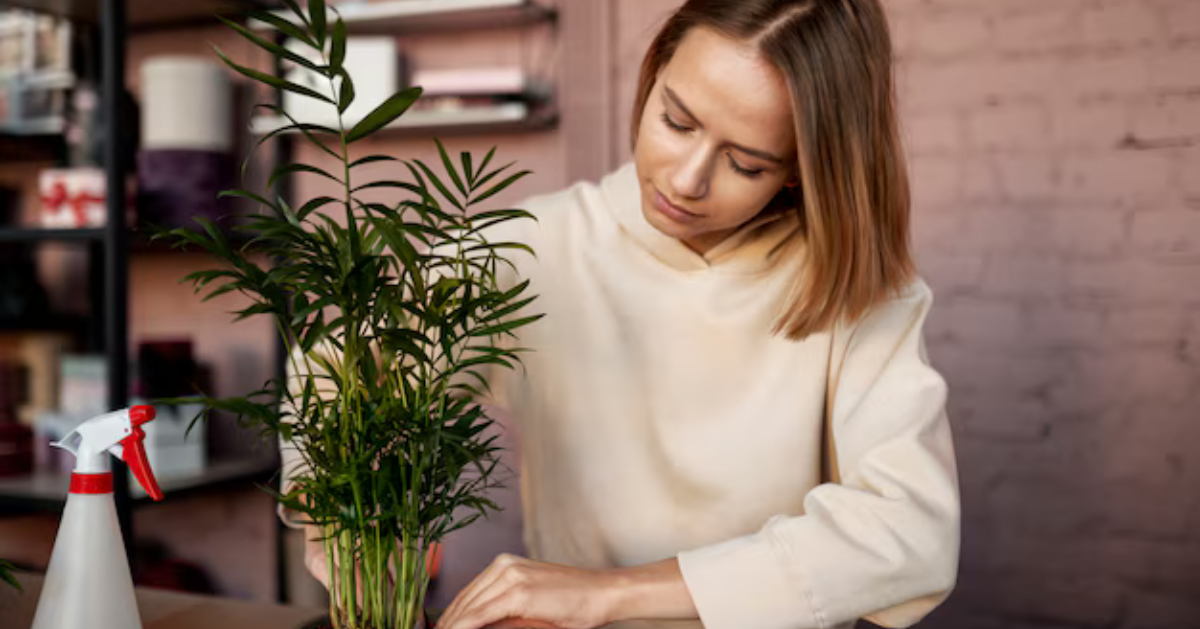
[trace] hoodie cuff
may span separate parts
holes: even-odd
[[[677,557],[684,580],[696,606],[705,629],[782,629],[821,628],[826,626],[813,604],[811,592],[787,566],[784,551],[774,546],[765,534],[760,533],[681,553]]]

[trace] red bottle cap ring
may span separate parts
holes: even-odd
[[[109,494],[113,493],[113,481],[112,472],[96,474],[72,473],[69,490],[71,494]]]

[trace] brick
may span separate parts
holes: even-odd
[[[959,343],[958,349],[939,355],[935,364],[946,376],[950,384],[951,398],[957,400],[968,394],[975,401],[990,395],[997,399],[1013,397],[1051,399],[1050,390],[1066,384],[1069,375],[1077,369],[1077,362],[1066,353],[1044,351],[1039,348],[1023,345],[1011,349],[1028,348],[1030,352],[982,352],[968,344]],[[944,314],[951,320],[958,318],[959,310],[946,307]],[[983,400],[987,404],[993,400]]]
[[[984,267],[984,257],[980,255],[948,255],[935,252],[917,251],[918,268],[935,293],[935,299],[963,294],[974,294],[981,289]]]
[[[1109,559],[1109,574],[1135,586],[1138,590],[1163,592],[1178,591],[1192,593],[1194,598],[1196,574],[1200,574],[1200,545],[1195,542],[1184,543],[1174,540],[1159,540],[1124,537],[1115,537],[1108,540],[1105,552]],[[1174,622],[1159,626],[1173,627]]]
[[[993,89],[991,80],[980,69],[977,63],[960,61],[942,62],[913,60],[903,65],[904,81],[899,89],[899,99],[902,109],[909,111],[947,111],[982,102]]]
[[[1066,264],[1067,289],[1075,296],[1146,306],[1162,306],[1200,302],[1200,282],[1196,282],[1196,269],[1189,265],[1164,264],[1142,259],[1124,259],[1112,261],[1097,262],[1093,261],[1074,262]]]
[[[1194,591],[1182,589],[1181,590],[1164,592],[1139,590],[1129,593],[1126,604],[1128,621],[1122,624],[1127,629],[1155,629],[1179,626],[1182,619],[1200,619],[1200,603],[1194,595]]]
[[[988,151],[1031,151],[1048,147],[1051,139],[1050,130],[1050,113],[1043,104],[1018,103],[1000,106],[992,106],[974,111],[967,118],[967,131],[971,148]]]
[[[1055,10],[1017,13],[997,18],[995,30],[996,48],[1002,52],[1020,54],[1043,53],[1068,49],[1078,44],[1081,35],[1080,12],[1079,7],[1067,6]]]
[[[1185,198],[1200,200],[1200,146],[1181,152],[1177,165],[1177,172],[1175,176],[1179,190]]]
[[[913,22],[913,54],[942,57],[967,55],[981,52],[989,46],[992,34],[990,24],[986,16],[976,13],[963,12],[932,15]]]
[[[1069,579],[1041,574],[1039,570],[1027,568],[1002,574],[988,574],[989,595],[983,595],[978,600],[978,610],[987,610],[1004,619],[1004,627],[1011,629],[1095,629],[1112,626],[1111,618],[1120,617],[1121,603],[1121,586],[1098,575],[1079,575]]]
[[[1049,577],[1076,578],[1081,576],[1111,573],[1112,552],[1109,540],[1099,536],[1077,536],[1055,540],[1051,543],[1036,536],[1018,534],[1001,528],[991,535],[988,546],[988,566],[994,569],[1013,570],[1029,570],[1031,565],[1036,567],[1039,574]]]
[[[1008,482],[997,488],[987,499],[993,512],[1003,515],[1004,526],[1013,533],[1035,536],[1046,543],[1055,543],[1058,539],[1075,537],[1097,531],[1102,521],[1102,509],[1099,501],[1089,494],[1089,488],[1084,479],[1074,478],[1068,461],[1062,460],[1060,454],[1058,478],[1031,479],[1027,482]],[[1026,608],[1027,613],[1034,610]]]
[[[1026,334],[1023,342],[1042,348],[1053,349],[1094,347],[1103,343],[1105,318],[1104,313],[1098,310],[1072,307],[1052,302],[1043,302],[1029,306],[1026,316],[1028,324],[1025,330]]]
[[[960,193],[961,167],[958,160],[939,157],[921,157],[911,160],[909,167],[912,184],[913,205],[917,212],[942,208],[957,201]]]
[[[1058,159],[1051,155],[1038,153],[1038,154],[1004,155],[998,156],[995,161],[996,172],[1004,199],[1018,203],[1044,203],[1054,200],[1059,192],[1062,168]]]
[[[1183,42],[1200,39],[1200,4],[1192,0],[1176,0],[1164,7],[1164,19],[1167,29],[1168,37],[1173,41]]]
[[[1102,510],[1106,529],[1115,534],[1141,535],[1163,538],[1179,538],[1188,532],[1190,503],[1178,499],[1178,491],[1184,489],[1161,484],[1141,482],[1110,482],[1105,485],[1105,498]]]
[[[1065,161],[1062,197],[1065,201],[1091,205],[1125,207],[1141,207],[1164,201],[1168,193],[1172,163],[1170,156],[1144,151],[1138,152],[1124,151],[1077,157]]]
[[[976,404],[971,408],[959,414],[958,421],[964,434],[999,442],[1037,442],[1045,439],[1050,434],[1050,418],[1044,404],[1035,399],[1024,399],[1004,398]]]
[[[1062,385],[1051,392],[1051,398],[1063,411],[1089,414],[1111,412],[1114,406],[1130,407],[1134,405],[1175,405],[1187,399],[1191,393],[1192,379],[1183,360],[1173,348],[1150,348],[1146,349],[1116,351],[1088,356],[1079,360],[1075,369],[1064,376]]]
[[[962,198],[964,202],[973,204],[994,202],[1003,198],[1001,180],[992,157],[980,156],[965,159],[962,165]]]
[[[1196,272],[1200,278],[1200,212],[1182,210],[1159,212],[1136,212],[1133,218],[1132,243],[1136,249],[1161,257],[1192,261],[1196,262]]]
[[[914,31],[917,19],[902,11],[897,11],[888,4],[889,32],[892,42],[892,48],[895,55],[899,58],[906,58],[915,51]]]
[[[963,219],[960,212],[940,210],[925,210],[917,206],[913,215],[911,229],[914,250],[920,252],[925,255],[931,252],[950,250],[954,247],[948,247],[946,243],[952,243],[957,237],[962,225]]]
[[[1123,345],[1175,344],[1185,337],[1187,325],[1186,311],[1179,307],[1145,307],[1131,306],[1112,310],[1108,314],[1105,329],[1105,336],[1118,346]]]
[[[1116,256],[1124,250],[1127,239],[1127,216],[1121,213],[1091,210],[1056,209],[1049,214],[1049,230],[1039,234],[1038,244],[1049,250],[1063,253],[1070,257],[1095,258],[1103,258]]]
[[[984,209],[964,212],[961,230],[956,237],[944,245],[948,251],[962,253],[975,252],[1000,253],[1029,251],[1030,234],[1037,229],[1040,218],[1037,213],[1020,211],[1001,211]]]
[[[1159,51],[1148,65],[1150,81],[1148,86],[1155,89],[1176,91],[1185,90],[1192,90],[1200,88],[1200,45],[1193,45],[1185,47]]]
[[[1065,280],[1065,269],[1060,256],[1041,254],[1015,256],[1009,255],[994,255],[987,258],[982,284],[982,291],[985,296],[1024,300],[1037,299],[1050,299],[1062,293]]]
[[[1088,97],[1121,96],[1143,92],[1150,87],[1150,71],[1155,62],[1150,53],[1141,51],[1133,52],[1109,52],[1084,56],[1071,62],[1069,71],[1064,78],[1064,86],[1068,94],[1076,99]]]
[[[1127,105],[1121,100],[1112,100],[1094,101],[1068,107],[1056,107],[1052,113],[1052,122],[1055,148],[1074,149],[1116,148],[1130,133],[1130,116]]]
[[[1112,47],[1110,46],[1129,47],[1153,43],[1161,39],[1165,30],[1157,7],[1148,2],[1125,0],[1118,2],[1105,2],[1085,10],[1082,15],[1082,43],[1089,46]]]
[[[961,123],[957,116],[943,113],[935,114],[915,115],[902,120],[908,145],[914,155],[937,155],[958,153],[963,145],[963,133]]]
[[[1071,77],[1077,70],[1074,65],[1059,57],[1000,58],[992,63],[977,63],[974,70],[980,75],[976,80],[983,82],[984,97],[1006,100],[1024,98],[1043,99],[1064,93],[1064,86],[1070,85]]]
[[[1145,99],[1132,108],[1132,132],[1135,139],[1151,142],[1183,143],[1200,141],[1200,92],[1195,94],[1165,95],[1150,99]]]
[[[978,347],[1007,347],[1018,341],[1022,333],[1022,318],[1019,306],[1010,302],[973,299],[959,299],[947,310],[950,317],[950,332],[954,338]]]

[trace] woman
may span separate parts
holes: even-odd
[[[889,33],[879,0],[690,0],[666,23],[644,59],[633,120],[634,161],[603,179],[522,203],[540,219],[502,237],[528,242],[539,258],[516,260],[546,318],[522,332],[526,371],[500,375],[493,389],[519,425],[527,558],[501,556],[457,596],[438,628],[655,626],[755,629],[850,626],[860,616],[886,626],[909,626],[934,608],[954,586],[959,544],[959,504],[944,381],[927,363],[920,334],[932,295],[915,275],[908,248],[909,194],[896,123]]]

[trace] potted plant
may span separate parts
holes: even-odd
[[[293,21],[260,11],[250,17],[320,53],[320,61],[310,60],[235,22],[224,22],[258,47],[319,74],[330,86],[325,93],[238,64],[216,51],[230,68],[259,83],[324,101],[337,123],[325,126],[298,122],[274,104],[259,105],[290,121],[261,140],[292,131],[337,162],[336,173],[303,163],[284,163],[273,170],[262,193],[241,189],[221,193],[257,203],[258,211],[233,229],[246,231],[250,243],[236,247],[217,225],[198,219],[201,229],[176,229],[161,233],[177,245],[202,248],[221,264],[185,277],[206,300],[232,291],[250,297],[251,305],[236,312],[237,318],[270,315],[288,349],[294,378],[274,379],[248,396],[224,399],[201,396],[206,411],[227,411],[266,435],[294,442],[308,468],[278,500],[319,527],[328,558],[331,622],[335,628],[410,629],[418,624],[429,579],[426,560],[432,543],[497,508],[486,493],[498,484],[498,447],[488,429],[492,422],[476,399],[487,387],[486,369],[517,367],[520,350],[506,339],[541,316],[529,313],[528,282],[502,284],[499,278],[511,250],[529,248],[519,243],[488,241],[488,227],[533,217],[520,209],[476,211],[476,207],[529,173],[509,173],[510,165],[489,170],[495,148],[480,161],[463,152],[456,163],[437,141],[445,178],[424,162],[381,155],[350,156],[350,148],[401,116],[420,97],[420,87],[400,91],[348,128],[341,117],[354,98],[354,82],[343,66],[347,29],[340,18],[328,25],[323,0],[310,0],[305,12],[291,0],[283,0],[296,17]],[[338,183],[339,193],[291,206],[270,190],[282,177],[319,176]],[[360,166],[389,162],[406,180],[360,181]],[[395,203],[367,202],[359,194],[364,191],[395,193]],[[274,261],[270,266],[255,262],[256,252]],[[281,417],[280,404],[293,410],[293,418]]]

